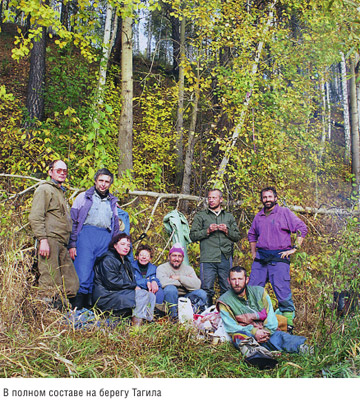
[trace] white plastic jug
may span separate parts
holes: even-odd
[[[182,323],[192,323],[193,321],[193,311],[190,299],[184,297],[180,297],[178,300],[178,312],[179,322]]]

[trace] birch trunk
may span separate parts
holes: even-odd
[[[322,116],[321,114],[322,120],[322,133],[320,150],[320,154],[319,158],[321,162],[323,155],[325,147],[326,137],[326,102],[325,85],[324,80],[322,77],[320,80],[320,87],[322,98]]]
[[[351,148],[352,168],[352,172],[355,177],[356,188],[355,193],[358,197],[360,181],[360,171],[359,138],[359,122],[357,101],[356,82],[356,67],[358,63],[358,55],[356,55],[351,58],[350,65],[350,72],[351,76],[350,81],[350,106],[351,128]]]
[[[328,130],[327,128],[328,137],[329,142],[331,139],[332,134],[331,133],[331,111],[330,92],[330,84],[328,81],[325,85],[326,96],[327,114],[327,124]]]
[[[184,173],[181,191],[181,194],[190,194],[191,174],[192,170],[192,166],[194,154],[194,149],[196,138],[196,126],[198,110],[198,106],[200,97],[200,83],[199,62],[197,68],[197,81],[195,89],[194,100],[189,131],[189,136],[186,154],[185,159],[184,169]]]
[[[245,98],[238,122],[233,133],[230,144],[227,148],[225,152],[224,156],[220,164],[215,182],[214,187],[221,187],[222,180],[228,163],[233,149],[235,145],[243,127],[245,121],[246,115],[251,97],[251,94],[255,84],[258,67],[262,51],[264,44],[264,40],[261,40],[258,44],[255,60],[253,64],[251,74],[249,86],[248,91]],[[273,23],[273,12],[276,2],[275,0],[270,6],[269,10],[269,14],[266,25],[264,27],[262,35],[264,38]]]
[[[181,185],[183,178],[184,165],[183,162],[183,132],[184,130],[183,125],[184,117],[183,119],[184,109],[184,73],[185,51],[185,18],[183,18],[181,22],[180,31],[180,61],[179,65],[178,96],[177,118],[176,127],[177,138],[176,141],[176,151],[177,149],[176,164],[177,171],[176,180],[176,184]]]
[[[109,1],[107,5],[105,27],[104,32],[103,43],[102,56],[100,64],[99,79],[98,83],[97,96],[97,105],[103,104],[103,97],[104,93],[107,74],[108,61],[110,56],[111,46],[111,30],[112,26],[113,8]]]
[[[348,94],[347,81],[346,66],[345,55],[341,52],[341,75],[342,91],[343,113],[344,121],[345,143],[345,163],[348,164],[350,163],[351,145],[350,122],[349,107]]]
[[[133,66],[132,43],[132,17],[124,17],[122,27],[122,47],[121,70],[122,76],[121,97],[122,103],[118,138],[119,160],[118,173],[120,177],[123,171],[129,170],[133,170],[132,149],[133,111]]]

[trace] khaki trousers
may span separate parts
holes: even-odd
[[[50,247],[50,254],[49,258],[45,258],[39,255],[38,256],[38,267],[40,275],[39,280],[39,290],[44,294],[51,297],[58,293],[65,294],[69,299],[75,296],[79,288],[79,280],[72,260],[69,254],[67,247],[53,238],[48,238],[48,242]]]

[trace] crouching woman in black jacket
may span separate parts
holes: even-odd
[[[154,294],[137,286],[131,264],[127,256],[130,252],[131,242],[130,237],[125,233],[121,233],[114,236],[109,245],[109,250],[102,256],[97,259],[94,266],[94,280],[93,301],[100,310],[105,311],[112,311],[115,315],[123,314],[132,309],[132,321],[133,325],[140,325],[143,319],[150,321],[153,319],[154,308],[156,299]]]

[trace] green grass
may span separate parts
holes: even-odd
[[[300,303],[296,325],[297,333],[307,336],[314,349],[313,355],[280,354],[276,368],[270,371],[261,371],[246,364],[240,353],[229,343],[214,346],[210,341],[197,339],[197,332],[178,324],[153,322],[144,325],[138,330],[133,330],[125,320],[112,329],[102,322],[99,326],[76,330],[73,326],[65,322],[64,314],[50,309],[36,299],[34,285],[34,276],[31,272],[32,262],[27,238],[20,237],[3,239],[0,252],[0,378],[12,377],[99,378],[303,378],[339,378],[358,377],[360,369],[360,347],[358,335],[360,328],[360,315],[338,320],[332,313],[329,306],[318,292],[308,289],[305,294],[308,299],[306,312]],[[299,290],[298,297],[304,297]],[[97,315],[99,322],[104,319]]]
[[[0,377],[38,377],[119,378],[255,378],[263,377],[274,378],[354,377],[358,375],[360,368],[359,346],[357,336],[359,329],[359,316],[346,320],[344,325],[340,323],[330,339],[324,341],[321,346],[315,345],[314,355],[281,354],[278,359],[279,365],[271,371],[261,371],[244,363],[240,353],[229,343],[213,346],[210,341],[198,339],[195,331],[178,324],[164,323],[148,323],[136,331],[123,321],[115,328],[93,326],[89,329],[75,330],[72,326],[65,323],[62,314],[52,311],[42,311],[43,317],[38,325],[23,323],[0,333]]]

